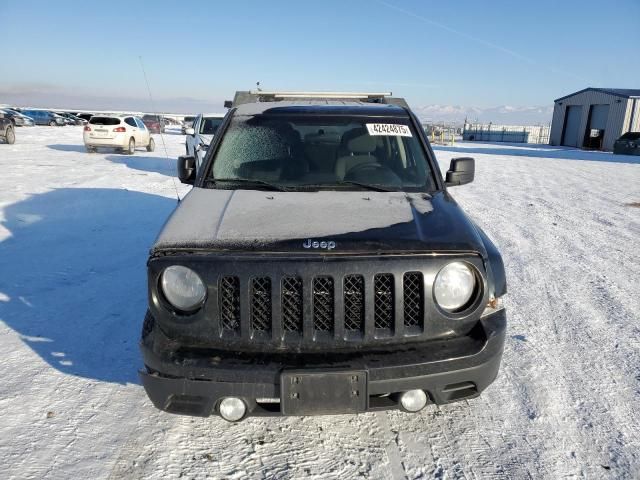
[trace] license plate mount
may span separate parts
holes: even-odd
[[[367,383],[367,372],[362,370],[352,371],[326,371],[314,372],[306,371],[284,371],[281,375],[281,410],[284,415],[352,414],[366,411],[368,402]]]

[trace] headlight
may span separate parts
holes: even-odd
[[[437,303],[441,308],[451,312],[458,310],[466,306],[471,299],[474,293],[476,284],[476,277],[474,273],[468,265],[462,262],[451,262],[440,270],[436,277],[434,284],[434,296]]]
[[[177,265],[173,265],[165,269],[162,274],[161,281],[162,290],[166,298],[176,309],[186,312],[192,311],[201,305],[205,298],[206,294],[206,287],[196,272],[186,267]]]

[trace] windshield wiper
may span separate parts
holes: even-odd
[[[245,179],[239,178],[216,178],[208,180],[207,182],[215,185],[219,182],[226,182],[241,185],[245,187],[258,187],[262,189],[277,191],[290,191],[288,188],[260,180]]]
[[[305,184],[299,185],[299,187],[314,188],[330,187],[343,186],[356,186],[368,190],[382,192],[389,192],[400,191],[396,188],[391,188],[378,184],[370,184],[361,182],[353,181],[348,181],[345,180],[341,181],[329,183],[315,184]]]
[[[206,183],[215,185],[219,182],[242,185],[244,187],[256,187],[261,189],[286,192],[328,187],[351,186],[356,186],[367,190],[381,192],[387,192],[400,191],[396,188],[391,188],[378,184],[370,184],[353,181],[341,181],[329,183],[313,184],[304,184],[287,186],[279,185],[256,179],[228,178],[209,179]]]

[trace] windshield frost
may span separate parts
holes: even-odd
[[[378,117],[312,116],[257,115],[235,117],[225,134],[214,160],[211,179],[235,179],[269,183],[291,188],[309,186],[321,188],[343,187],[353,181],[350,189],[357,189],[356,184],[374,185],[391,189],[421,191],[434,189],[434,181],[423,150],[408,119],[404,118]]]

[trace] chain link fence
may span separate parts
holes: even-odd
[[[462,133],[462,139],[466,141],[506,142],[513,143],[524,143],[549,144],[550,126],[524,126],[502,125],[490,124],[465,124]]]

